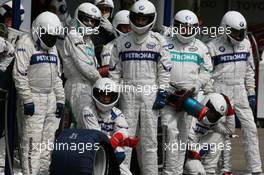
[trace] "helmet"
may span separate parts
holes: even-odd
[[[62,23],[63,22],[67,24],[69,23],[71,19],[69,14],[68,11],[67,4],[65,0],[51,0],[50,4],[49,5],[49,10],[54,13],[58,15],[58,16]]]
[[[129,25],[129,11],[127,10],[122,10],[117,13],[116,14],[114,17],[113,22],[113,26],[115,30],[115,34],[117,38],[119,35],[123,35],[124,34],[121,30],[120,32],[119,25],[122,24]]]
[[[201,104],[203,104],[208,107],[208,108],[216,113],[220,116],[222,116],[226,115],[228,110],[228,106],[224,96],[221,94],[216,93],[212,93],[208,95],[201,101]]]
[[[51,48],[56,44],[57,38],[61,33],[62,26],[58,16],[53,13],[46,11],[37,16],[37,18],[33,21],[32,26],[32,36],[35,42],[39,44],[43,49],[47,50]]]
[[[76,29],[77,27],[78,31],[79,29],[83,30],[79,32],[81,32],[85,35],[87,35],[95,33],[98,31],[100,25],[101,13],[99,9],[93,4],[89,3],[82,3],[82,4],[78,6],[79,7],[75,10],[75,14],[74,17],[77,23]]]
[[[182,10],[178,12],[177,12],[174,17],[174,27],[177,27],[178,31],[177,30],[176,36],[179,40],[180,42],[184,43],[188,43],[192,41],[195,37],[197,33],[197,30],[196,30],[199,24],[198,18],[197,17],[192,11],[188,10]],[[181,31],[184,29],[186,31]],[[182,33],[185,32],[185,34]]]
[[[12,2],[14,1],[9,1],[1,5],[0,10],[0,16],[1,20],[0,21],[1,23],[5,23],[5,19],[8,17],[12,17]],[[24,8],[22,4],[20,6],[20,10],[21,22],[23,22],[24,18],[24,11],[25,13]],[[9,24],[5,24],[9,26],[8,27],[11,27],[11,23],[10,26]]]
[[[224,27],[226,31],[225,36],[227,36],[230,40],[233,45],[236,45],[243,41],[246,36],[247,23],[243,15],[240,13],[236,11],[228,11],[223,17],[220,25]]]
[[[95,83],[92,90],[92,96],[95,102],[98,109],[103,112],[106,112],[113,108],[118,101],[120,95],[116,83],[112,80],[108,78],[100,78],[102,79],[98,79]],[[106,100],[102,99],[103,97],[107,97],[108,99]]]
[[[145,0],[141,0],[134,3],[130,11],[130,15],[129,16],[130,20],[130,24],[133,31],[139,35],[141,35],[145,34],[152,29],[156,21],[157,15],[156,9],[154,5],[149,1]],[[139,18],[143,18],[148,19],[147,24],[143,25],[144,26],[137,24],[137,21],[135,21]]]
[[[102,6],[110,8],[111,11],[110,12],[108,15],[102,15],[105,16],[107,18],[112,17],[114,9],[113,11],[114,7],[114,5],[113,0],[95,0],[95,4],[101,11],[101,8]]]

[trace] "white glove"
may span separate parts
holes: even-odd
[[[103,17],[102,17],[100,22],[101,26],[102,27],[107,31],[111,33],[113,33],[113,27],[111,23],[107,18]]]
[[[14,48],[12,44],[2,38],[0,38],[0,53],[7,52],[4,54],[9,55],[10,55],[14,53]]]

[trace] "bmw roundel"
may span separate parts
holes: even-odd
[[[92,12],[96,13],[98,11],[94,8],[90,9],[92,10]]]
[[[131,43],[130,42],[126,42],[125,45],[126,48],[130,48],[131,47]]]
[[[220,46],[219,49],[220,52],[224,52],[225,51],[225,47],[224,46]]]
[[[139,5],[139,10],[144,10],[145,8],[142,4],[140,7]]]

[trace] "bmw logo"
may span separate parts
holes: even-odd
[[[126,48],[130,48],[131,47],[131,43],[130,42],[126,42],[125,45]]]
[[[143,6],[139,6],[139,10],[144,10],[146,8]]]
[[[191,20],[191,17],[190,16],[186,16],[185,18],[187,21]]]
[[[240,22],[239,26],[240,24],[240,27],[244,27],[245,26],[244,22]]]
[[[225,47],[224,46],[220,46],[219,49],[220,52],[224,52],[225,51]]]
[[[92,12],[96,13],[98,11],[94,8],[90,9],[92,10]]]
[[[169,44],[168,47],[169,49],[173,49],[174,47],[174,45],[173,44]]]

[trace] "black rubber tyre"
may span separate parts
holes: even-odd
[[[80,129],[65,129],[59,136],[55,142],[51,160],[50,171],[50,175],[97,175],[119,175],[120,173],[119,167],[116,161],[114,151],[109,143],[109,139],[105,134],[101,132],[96,130]],[[68,147],[65,146],[68,145]]]

